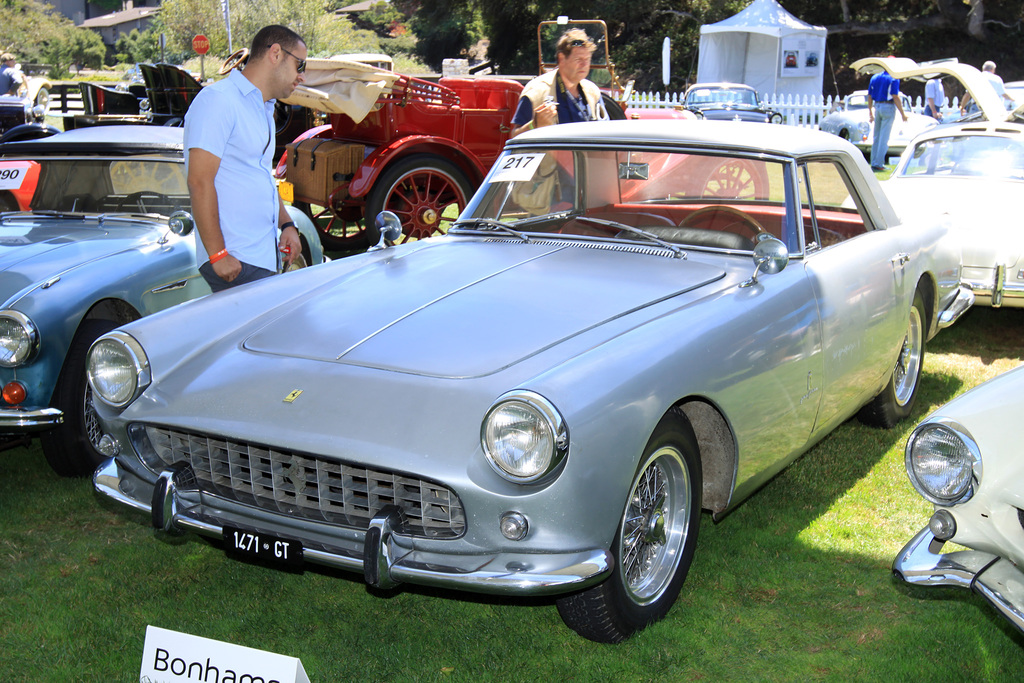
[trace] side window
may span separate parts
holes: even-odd
[[[833,161],[822,160],[807,162],[801,165],[799,177],[802,223],[806,248],[808,252],[830,246],[864,233],[866,229],[865,218],[845,175]]]

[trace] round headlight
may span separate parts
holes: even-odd
[[[968,499],[973,494],[973,480],[981,475],[981,462],[980,451],[976,443],[963,427],[951,421],[940,420],[919,425],[909,439],[905,454],[906,467],[912,483],[917,491],[926,499],[939,505],[951,505]]]
[[[561,417],[553,405],[540,395],[525,391],[516,391],[502,396],[489,410],[482,425],[481,438],[483,449],[492,467],[505,478],[517,483],[527,483],[536,482],[555,470],[563,459],[568,448],[568,432]]]
[[[16,311],[5,311],[0,313],[0,366],[11,368],[24,364],[34,355],[38,347],[38,332],[33,322],[25,315]]]
[[[94,394],[106,403],[116,407],[124,407],[136,399],[149,384],[151,378],[148,359],[140,344],[129,335],[118,330],[102,337],[94,343],[89,353],[87,364],[87,377]]]

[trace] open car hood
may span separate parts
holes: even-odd
[[[888,57],[884,58],[872,57],[858,60],[851,64],[851,68],[861,73],[872,75],[884,70],[896,79],[906,79],[925,80],[938,76],[951,76],[961,83],[989,121],[1006,121],[1014,114],[1005,109],[1003,102],[979,70],[971,65],[950,61],[920,64],[909,58]]]

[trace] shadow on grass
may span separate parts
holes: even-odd
[[[703,516],[695,562],[675,608],[666,619],[618,647],[601,646],[582,640],[561,625],[551,597],[531,599],[481,595],[407,585],[391,592],[367,588],[359,574],[311,565],[299,576],[227,559],[218,545],[191,535],[156,542],[147,516],[101,501],[87,480],[61,480],[49,471],[37,447],[8,452],[0,460],[0,642],[8,657],[0,665],[0,678],[60,662],[51,680],[102,680],[95,672],[137,670],[147,624],[301,657],[311,680],[528,680],[559,677],[568,680],[1016,680],[1024,666],[1024,639],[975,595],[965,590],[912,588],[893,579],[889,569],[895,553],[926,521],[931,508],[912,491],[903,469],[902,444],[923,415],[966,388],[960,377],[931,369],[926,358],[919,400],[913,415],[894,430],[875,430],[851,420],[838,428],[718,524]],[[1020,356],[1024,316],[1016,311],[976,310],[929,345],[929,353],[978,353],[990,362]]]

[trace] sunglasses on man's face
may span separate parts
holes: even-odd
[[[289,51],[281,47],[282,51],[288,55],[296,59],[297,63],[296,69],[297,73],[303,73],[306,68],[306,59],[301,59]]]

